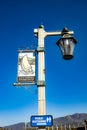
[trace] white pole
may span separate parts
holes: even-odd
[[[58,130],[58,125],[56,125],[56,129]]]
[[[38,80],[40,83],[38,86],[38,115],[46,115],[46,110],[45,95],[45,85],[43,84],[45,81],[45,72],[44,74],[45,66],[44,51],[44,40],[45,36],[44,27],[41,25],[38,30]],[[41,85],[42,83],[42,87]]]
[[[86,130],[86,122],[85,124],[85,130]]]
[[[26,121],[24,124],[24,130],[26,130]]]

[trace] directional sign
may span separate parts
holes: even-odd
[[[40,116],[31,116],[31,126],[34,127],[43,127],[52,126],[53,124],[53,117],[50,115],[42,115]]]

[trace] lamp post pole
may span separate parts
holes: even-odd
[[[38,36],[38,45],[37,49],[38,55],[38,79],[37,83],[38,91],[38,115],[46,115],[46,108],[45,93],[45,84],[46,86],[45,79],[45,59],[44,52],[45,54],[44,40],[46,36],[57,36],[62,35],[62,31],[58,32],[60,31],[56,32],[47,32],[44,30],[44,26],[42,24],[38,29],[34,29],[34,33],[37,38]],[[71,34],[69,35],[73,34],[73,31],[69,31],[68,34]]]
[[[44,47],[44,40],[45,36],[44,32],[44,28],[41,26],[38,30],[38,49],[37,47],[38,55],[38,80],[37,84],[38,88],[38,115],[45,115],[46,114],[46,110],[45,95],[45,63],[44,50],[45,52]]]

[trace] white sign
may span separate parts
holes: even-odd
[[[18,60],[18,82],[22,82],[26,83],[31,82],[32,83],[33,82],[34,84],[35,80],[35,57],[34,53],[36,52],[30,51],[26,50],[28,51],[23,50],[25,51],[21,50],[23,51],[19,51]]]

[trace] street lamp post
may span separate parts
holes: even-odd
[[[45,127],[46,126],[52,126],[52,116],[46,116],[46,107],[45,90],[45,85],[46,87],[45,78],[45,52],[44,41],[45,37],[50,36],[61,36],[61,37],[56,43],[60,48],[64,59],[68,60],[73,58],[73,54],[75,45],[77,42],[73,36],[71,36],[75,33],[72,31],[70,31],[66,28],[65,27],[62,31],[50,32],[46,32],[43,25],[39,26],[39,28],[35,29],[34,30],[34,34],[38,39],[38,45],[37,49],[38,57],[38,79],[36,83],[35,80],[35,75],[32,75],[30,70],[27,74],[26,69],[29,69],[30,65],[28,58],[32,59],[33,60],[36,58],[31,55],[29,57],[28,53],[30,54],[32,54],[28,52],[30,52],[29,50],[23,51],[23,49],[20,53],[18,61],[18,78],[17,83],[12,84],[15,86],[37,85],[38,89],[38,114],[40,117],[44,117],[45,119],[40,121],[47,121],[44,123],[50,122],[49,125],[47,124],[45,125],[41,124],[39,125],[33,122],[38,122],[38,120],[35,120],[35,117],[37,118],[37,116],[33,116],[31,118],[31,125],[34,126],[40,126],[39,129],[44,129]],[[22,65],[23,63],[24,67],[20,65]],[[35,67],[31,64],[33,66],[33,70]],[[26,73],[23,73],[24,72]]]
[[[46,108],[45,93],[45,84],[46,86],[45,79],[45,63],[44,50],[45,52],[44,41],[45,37],[50,36],[57,36],[61,35],[62,37],[56,44],[59,46],[63,55],[63,58],[67,60],[72,59],[70,58],[74,58],[73,57],[74,46],[77,42],[71,35],[75,33],[72,31],[70,31],[66,28],[65,27],[62,31],[58,32],[60,31],[56,32],[47,32],[44,30],[44,26],[42,24],[38,29],[34,29],[34,33],[35,35],[38,39],[38,45],[37,49],[38,55],[38,79],[37,83],[38,91],[38,115],[46,115]]]
[[[34,30],[35,36],[39,37],[38,38],[38,45],[37,49],[38,55],[38,79],[37,83],[38,89],[38,115],[45,115],[46,113],[45,97],[45,68],[44,53],[45,49],[44,48],[44,42],[45,34],[43,26],[40,26],[39,29],[36,29]]]

